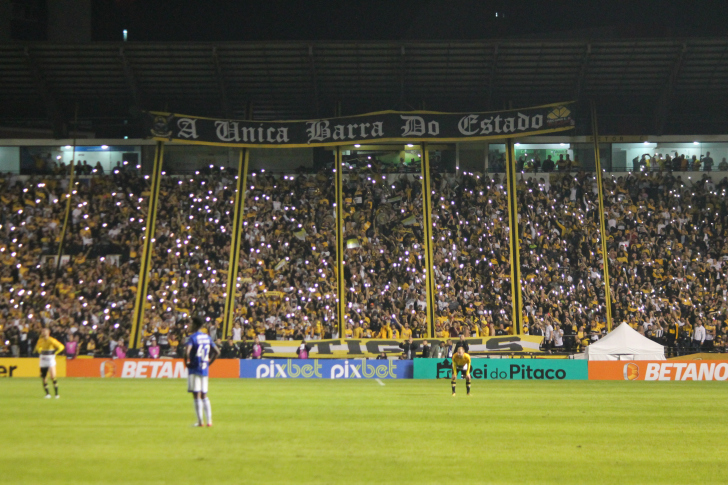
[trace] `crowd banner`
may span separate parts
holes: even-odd
[[[670,361],[589,361],[589,380],[625,380],[632,381],[636,380],[653,381],[728,381],[728,361],[700,361],[690,360],[685,362]]]
[[[405,340],[387,339],[335,339],[331,340],[311,340],[306,343],[313,348],[308,354],[313,358],[372,358],[384,353],[391,356],[401,354],[403,349],[398,346]],[[465,340],[469,345],[469,354],[474,355],[483,354],[491,352],[534,353],[538,352],[543,337],[539,336],[510,336],[475,338],[469,338]],[[263,358],[297,358],[296,351],[301,343],[297,341],[265,341],[261,343],[263,350]],[[439,345],[445,339],[413,339],[418,346],[417,355],[421,354],[422,343],[426,340],[431,347]]]
[[[183,143],[248,147],[303,147],[332,146],[371,142],[445,142],[486,140],[551,133],[574,128],[574,101],[519,109],[476,113],[450,113],[423,111],[384,111],[353,116],[324,119],[289,121],[249,121],[197,117],[164,112],[145,112],[145,123],[150,137],[160,141],[171,141]]]
[[[0,378],[25,377],[40,377],[40,369],[39,358],[0,358]],[[56,372],[58,377],[66,377],[67,373],[66,356],[56,356]]]
[[[332,379],[411,379],[413,375],[413,361],[384,359],[379,360],[355,359],[348,360],[338,359],[265,359],[261,360],[240,360],[240,378],[281,378],[285,379],[296,378],[311,379],[315,378]]]
[[[471,377],[475,380],[588,380],[588,375],[587,361],[579,360],[551,359],[488,359],[478,358],[472,359]],[[452,375],[452,359],[414,359],[414,377],[416,379],[450,379]]]
[[[68,361],[67,372],[67,377],[138,378],[186,378],[188,374],[183,359],[132,359],[79,358]],[[237,359],[218,359],[210,366],[209,377],[235,378],[239,377],[239,365]]]

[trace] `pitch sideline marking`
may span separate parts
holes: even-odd
[[[382,386],[385,386],[385,384],[378,378],[374,379]]]

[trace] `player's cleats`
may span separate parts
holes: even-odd
[[[60,395],[56,395],[55,398],[58,399],[60,398]]]
[[[212,423],[208,423],[207,426],[208,427],[213,427],[213,424]]]
[[[454,398],[456,395],[456,393],[453,392],[452,395]]]
[[[51,395],[50,394],[46,394],[48,395],[45,395],[45,399],[51,399]]]
[[[203,427],[205,426],[201,423],[197,422],[192,425],[194,427]]]

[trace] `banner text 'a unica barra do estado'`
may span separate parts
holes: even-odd
[[[535,135],[567,130],[575,128],[574,103],[558,103],[549,105],[491,112],[471,113],[449,113],[418,111],[408,112],[388,111],[336,118],[292,121],[251,121],[208,118],[161,112],[146,112],[144,118],[148,137],[162,141],[214,145],[280,148],[329,146],[364,143],[401,142],[413,143],[422,142],[438,142],[473,141]]]

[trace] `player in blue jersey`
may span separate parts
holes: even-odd
[[[212,427],[211,403],[207,396],[208,390],[208,379],[209,367],[219,355],[219,350],[208,334],[202,331],[205,323],[201,317],[194,317],[192,321],[192,329],[194,333],[189,337],[186,344],[185,361],[188,371],[188,392],[193,394],[194,405],[198,421],[195,426],[204,426],[203,419],[203,410],[207,417],[207,426]]]

